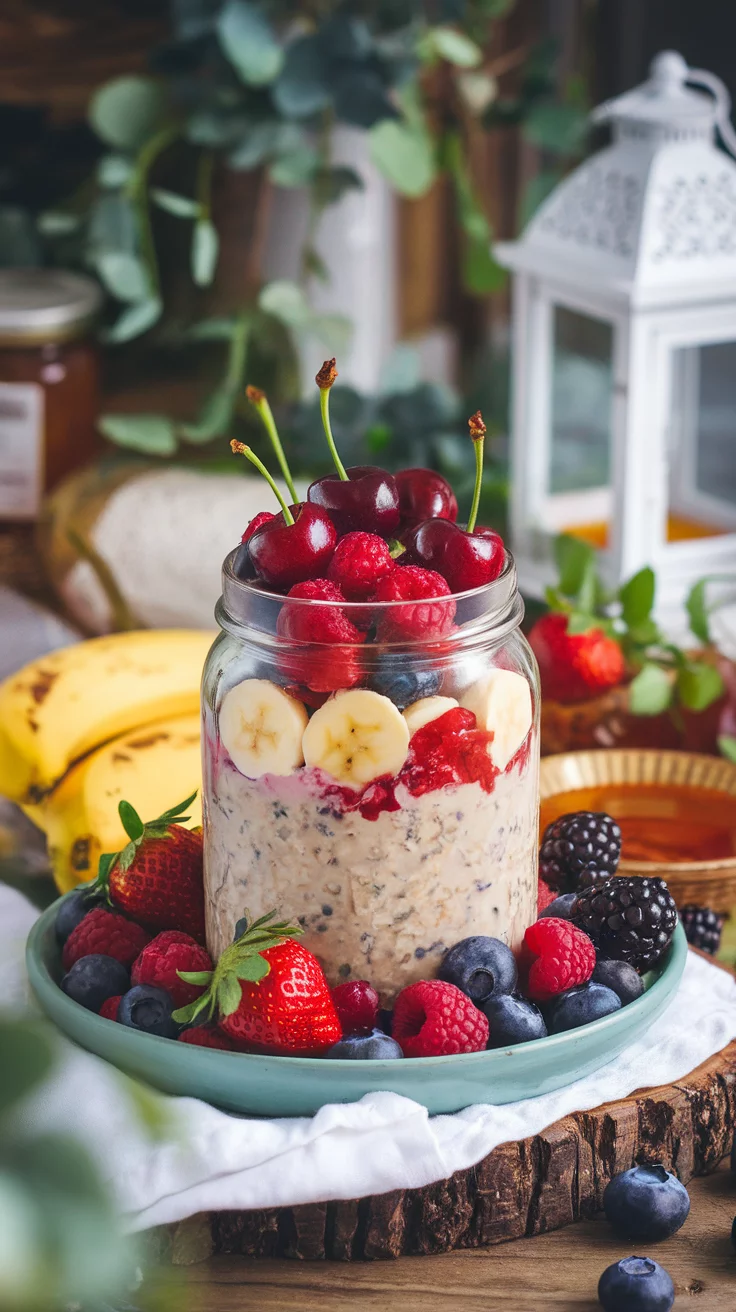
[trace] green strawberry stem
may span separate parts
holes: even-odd
[[[120,852],[100,854],[97,879],[90,885],[90,891],[102,892],[110,902],[109,881],[111,872],[116,865],[123,872],[130,868],[141,845],[147,839],[158,839],[171,837],[171,826],[184,823],[191,818],[185,813],[197,796],[197,789],[187,799],[166,811],[154,820],[144,823],[133,806],[125,800],[119,801],[118,812],[124,829],[130,840]]]
[[[269,484],[280,505],[286,524],[294,525],[294,518],[284,498],[275,481],[259,457],[247,445],[233,439],[230,444],[232,451],[237,454],[242,454],[259,471]]]
[[[467,532],[472,534],[476,525],[481,496],[484,456],[484,444],[486,432],[486,428],[479,410],[468,421],[470,435],[474,443],[476,468],[473,498],[467,525]]]
[[[206,990],[192,1003],[174,1012],[173,1017],[178,1024],[188,1024],[205,1012],[207,1019],[230,1015],[238,1009],[242,994],[241,980],[257,984],[270,973],[270,963],[261,955],[264,951],[304,932],[301,926],[287,922],[272,923],[276,914],[274,910],[250,923],[246,923],[246,928],[231,946],[222,953],[213,972],[178,972],[184,981],[195,984],[208,984]],[[249,912],[245,911],[245,921],[249,922]]]
[[[294,483],[278,432],[273,414],[266,394],[250,384],[246,389],[247,398],[258,412],[271,442],[279,464],[293,504],[297,504],[299,500]]]
[[[331,389],[337,377],[336,362],[333,358],[324,362],[315,380],[320,391],[320,407],[323,426],[328,445],[339,477],[341,481],[349,481],[347,473],[338,453],[331,427],[329,412],[329,401]]]

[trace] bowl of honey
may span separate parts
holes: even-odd
[[[622,830],[622,855],[618,874],[664,878],[679,906],[694,902],[724,912],[736,904],[736,764],[711,756],[667,750],[611,749],[563,753],[541,759],[541,831],[560,815],[581,810],[604,811],[615,817]]]

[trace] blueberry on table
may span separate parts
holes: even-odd
[[[551,917],[568,920],[570,919],[571,911],[577,896],[574,892],[560,895],[556,898],[539,914],[538,919]]]
[[[518,979],[516,960],[510,948],[500,940],[485,936],[472,936],[460,941],[447,952],[439,968],[438,977],[442,980],[453,984],[479,1006],[491,998],[513,993]]]
[[[54,924],[57,941],[63,945],[71,933],[90,911],[101,902],[100,897],[92,894],[90,889],[78,889],[65,896],[57,912]]]
[[[668,1238],[677,1232],[685,1222],[690,1210],[690,1200],[687,1190],[678,1179],[661,1165],[641,1164],[613,1177],[606,1187],[603,1197],[605,1216],[618,1235],[637,1241],[656,1241]]]
[[[598,983],[612,990],[620,999],[623,1007],[638,998],[644,992],[644,984],[642,978],[629,963],[616,960],[599,959],[594,970],[591,978],[593,982]]]
[[[645,1257],[631,1256],[611,1265],[603,1273],[598,1284],[598,1299],[605,1312],[669,1312],[674,1303],[675,1293],[673,1283],[667,1271],[654,1261]]]
[[[71,999],[87,1009],[96,1012],[109,997],[125,993],[131,983],[128,970],[118,960],[103,954],[90,954],[78,959],[61,980],[61,988]]]
[[[487,1048],[503,1048],[545,1037],[547,1033],[547,1028],[540,1009],[533,1003],[515,993],[490,998],[480,1006],[489,1021],[490,1033]]]
[[[621,1000],[612,990],[600,984],[589,982],[570,989],[554,998],[545,1008],[545,1017],[549,1033],[554,1034],[580,1027],[621,1009]]]
[[[325,1052],[326,1058],[360,1060],[387,1060],[403,1058],[402,1049],[395,1040],[380,1030],[374,1029],[371,1034],[350,1036],[340,1040]]]
[[[174,1002],[166,990],[150,985],[136,985],[125,993],[120,1002],[117,1016],[118,1022],[142,1032],[166,1038],[176,1038],[179,1032],[179,1027],[172,1017]]]

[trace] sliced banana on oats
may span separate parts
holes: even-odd
[[[339,693],[315,711],[303,735],[302,746],[306,764],[323,770],[339,782],[358,789],[381,776],[397,774],[405,762],[409,740],[409,728],[404,718],[389,698],[370,690],[354,689]]]
[[[423,698],[406,707],[403,713],[403,717],[408,725],[410,736],[429,723],[443,715],[449,710],[457,708],[459,704],[454,698],[438,695]]]
[[[503,771],[524,742],[532,725],[533,713],[530,688],[525,678],[515,672],[498,668],[490,671],[465,691],[460,699],[460,704],[475,714],[478,727],[493,733],[493,738],[489,750],[493,763],[499,771]]]
[[[248,679],[233,687],[224,698],[218,715],[221,740],[237,769],[248,778],[257,778],[265,774],[288,775],[303,763],[302,740],[308,719],[305,707],[276,684],[264,679]]]

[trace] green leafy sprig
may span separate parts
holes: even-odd
[[[243,925],[233,944],[222,953],[213,971],[191,972],[177,971],[182,980],[193,985],[206,985],[205,991],[193,1002],[173,1013],[174,1019],[181,1024],[188,1024],[204,1013],[207,1020],[233,1014],[240,1004],[242,992],[241,982],[258,983],[270,973],[270,964],[262,955],[264,951],[303,933],[301,925],[286,922],[272,923],[277,913],[273,911],[249,923],[249,912],[245,912],[244,921],[238,922],[238,928]]]
[[[598,573],[596,552],[590,545],[572,536],[560,535],[555,542],[555,556],[559,577],[557,587],[547,589],[546,599],[551,609],[567,614],[569,634],[581,634],[593,628],[600,629],[620,644],[629,671],[634,675],[628,688],[631,713],[641,716],[653,716],[682,708],[697,712],[703,711],[722,695],[724,687],[720,671],[708,662],[691,656],[662,633],[653,616],[656,588],[655,573],[650,567],[644,567],[613,592],[605,588]],[[690,592],[686,605],[694,634],[702,641],[709,642],[709,634],[701,619],[704,614],[703,581],[698,581]]]

